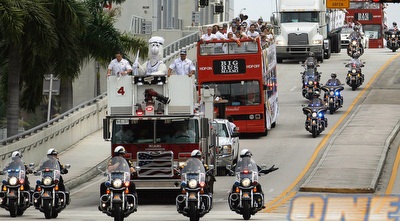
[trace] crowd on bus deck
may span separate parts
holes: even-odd
[[[230,39],[239,42],[238,40],[243,39],[251,39],[255,42],[259,37],[262,45],[268,45],[274,42],[273,26],[268,23],[263,21],[262,16],[255,22],[249,21],[247,15],[240,14],[239,17],[234,18],[229,24],[224,23],[222,26],[216,25],[211,26],[207,26],[206,33],[202,34],[201,39],[202,41],[221,40],[225,40]],[[240,46],[240,43],[237,44]]]

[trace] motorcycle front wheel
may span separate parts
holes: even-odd
[[[46,219],[51,219],[52,217],[53,212],[52,211],[52,204],[50,199],[45,199],[47,200],[43,200],[43,211]]]
[[[17,216],[17,212],[18,208],[17,209],[17,204],[16,200],[9,200],[9,207],[10,217],[15,217]]]
[[[189,207],[189,211],[190,221],[199,221],[200,218],[199,217],[197,211],[197,202],[193,201],[195,202],[190,202]]]
[[[120,204],[116,204],[118,205],[113,205],[115,206],[114,209],[114,221],[123,221],[124,219],[123,213],[122,210],[122,205]]]
[[[251,218],[251,214],[250,209],[251,208],[250,203],[249,201],[243,201],[243,213],[242,215],[244,220],[249,220]]]

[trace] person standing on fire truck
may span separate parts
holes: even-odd
[[[187,53],[186,49],[181,49],[180,52],[180,58],[174,60],[174,62],[169,66],[168,73],[168,78],[172,73],[172,71],[174,71],[176,75],[188,75],[190,78],[195,72],[195,67],[193,63],[190,59],[187,59]]]

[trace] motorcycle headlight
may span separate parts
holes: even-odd
[[[192,189],[196,188],[198,184],[197,180],[193,179],[191,179],[188,184],[188,187]]]
[[[395,35],[392,35],[392,38],[395,38]]]
[[[352,73],[356,73],[356,69],[352,69],[351,73],[352,71]]]
[[[244,187],[246,187],[250,186],[251,182],[249,178],[245,178],[241,181],[241,185]]]
[[[313,81],[309,81],[308,83],[309,85],[313,85]]]
[[[122,187],[122,183],[123,183],[121,179],[115,179],[115,181],[114,179],[112,183],[114,188],[121,188]]]
[[[335,94],[334,93],[333,91],[330,91],[330,94],[331,96]]]
[[[223,145],[222,148],[222,154],[227,155],[232,153],[232,149],[231,145]]]
[[[17,184],[18,182],[18,178],[14,177],[10,177],[9,182],[9,184],[13,186]]]
[[[52,178],[50,177],[45,177],[43,180],[43,184],[47,186],[52,184]]]
[[[352,41],[352,45],[355,46],[357,45],[357,41]]]
[[[317,115],[314,111],[312,114],[313,119],[314,118],[318,116]]]

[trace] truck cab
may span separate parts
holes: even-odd
[[[239,147],[239,133],[231,128],[230,123],[227,119],[215,119],[212,123],[212,127],[215,128],[216,132],[218,138],[217,145],[218,146],[216,155],[217,159],[217,163],[216,165],[217,171],[217,175],[225,176],[227,172],[226,167],[228,165],[235,165],[238,159]]]

